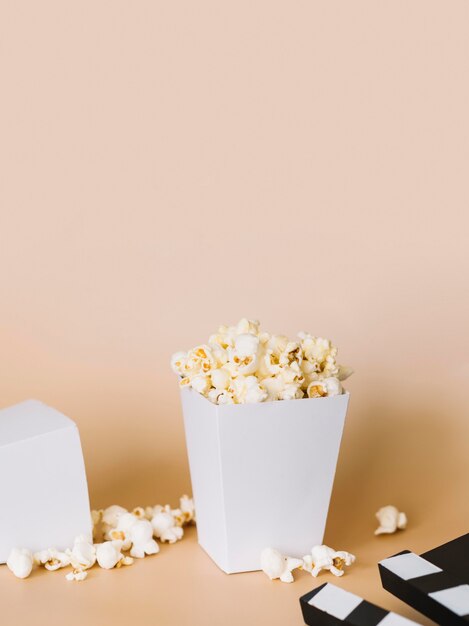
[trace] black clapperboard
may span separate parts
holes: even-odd
[[[382,582],[384,588],[413,608],[442,626],[469,626],[469,533],[461,537],[431,550],[419,556],[407,550],[383,560],[378,564]],[[330,583],[325,583],[300,598],[300,603],[305,623],[309,626],[415,626],[417,623],[373,604],[358,596]]]
[[[469,533],[461,537],[431,550],[419,556],[408,550],[381,561],[379,567],[382,583],[385,589],[437,623],[443,626],[469,626]]]

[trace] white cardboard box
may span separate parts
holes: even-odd
[[[82,533],[91,535],[90,508],[85,470],[78,429],[74,422],[58,411],[36,400],[29,400],[0,411],[0,563],[5,562],[13,547],[27,548],[34,551],[50,547],[61,549],[73,546],[74,537]]]
[[[236,405],[215,405],[189,387],[181,390],[187,446],[193,491],[196,506],[198,542],[222,570],[229,573],[260,570],[260,553],[266,547],[273,547],[290,556],[301,557],[308,553],[313,545],[322,543],[340,444],[349,397],[348,393],[328,398],[303,399]]]

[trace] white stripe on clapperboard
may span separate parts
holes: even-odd
[[[439,591],[429,593],[429,596],[459,616],[469,615],[469,584],[464,584],[455,587]]]
[[[380,564],[404,580],[408,580],[419,577],[441,572],[442,569],[427,561],[421,557],[413,553],[404,554],[382,560]]]
[[[411,579],[444,571],[428,561],[413,553],[409,553],[385,559],[379,563],[384,567],[406,581]],[[458,586],[429,593],[430,597],[450,610],[454,613],[459,616],[469,615],[469,585],[465,584]]]
[[[326,584],[326,586],[310,599],[308,603],[313,606],[339,619],[344,620],[363,602],[362,598],[352,593],[330,584]],[[377,626],[415,626],[416,623],[400,616],[394,613],[388,613],[379,623]]]

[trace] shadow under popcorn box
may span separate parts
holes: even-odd
[[[200,545],[224,572],[233,573],[260,570],[260,552],[270,545],[284,554],[300,557],[308,553],[313,545],[322,543],[349,397],[348,392],[332,397],[312,398],[245,404],[215,405],[191,388],[182,388],[181,396],[192,486],[196,509],[198,540]]]

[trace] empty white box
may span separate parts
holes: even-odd
[[[215,405],[190,388],[183,388],[181,393],[191,478],[197,518],[198,541],[219,567],[227,573],[260,570],[260,553],[266,547],[273,547],[290,556],[301,557],[308,553],[313,545],[322,543],[349,396],[347,393],[333,397],[234,405]]]
[[[29,400],[0,411],[0,563],[5,562],[13,547],[26,548],[35,551],[50,547],[64,549],[73,545],[74,538],[81,533],[91,535],[90,509],[85,469],[78,429],[74,422],[58,411],[36,400]]]

